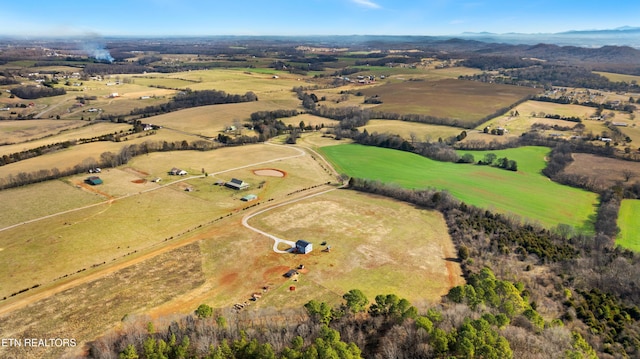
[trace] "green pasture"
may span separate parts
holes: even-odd
[[[432,187],[448,191],[457,198],[469,204],[517,216],[527,221],[538,222],[548,227],[553,227],[559,224],[568,224],[584,231],[592,231],[598,198],[596,194],[562,185],[553,182],[539,172],[545,167],[544,157],[549,150],[543,147],[527,147],[497,151],[491,151],[499,157],[505,157],[517,161],[519,170],[515,172],[472,164],[458,164],[436,161],[411,153],[381,148],[358,145],[339,145],[326,147],[320,149],[336,167],[338,171],[356,177],[378,180],[389,183],[394,183],[407,188],[419,188]],[[464,151],[473,153],[476,161],[483,157],[485,152]]]
[[[640,253],[640,221],[638,221],[638,217],[640,214],[640,200],[633,200],[627,199],[622,201],[619,212],[618,221],[618,225],[620,228],[620,234],[617,239],[616,243],[621,246],[635,251]]]

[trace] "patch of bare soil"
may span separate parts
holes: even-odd
[[[86,191],[98,194],[110,200],[114,198],[114,197],[107,193],[99,190],[99,189],[94,186],[88,184],[83,182],[75,182],[74,184],[78,187],[79,187]]]
[[[278,177],[284,177],[286,176],[286,172],[281,170],[275,169],[259,169],[253,171],[254,174],[259,176]]]
[[[130,167],[124,168],[124,170],[135,175],[144,177],[149,176],[149,173]]]

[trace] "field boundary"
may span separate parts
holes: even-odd
[[[148,189],[135,193],[129,194],[93,204],[52,214],[36,218],[5,227],[0,229],[0,232],[19,227],[23,225],[32,223],[62,215],[103,205],[112,203],[115,201],[120,200],[158,190],[178,183],[197,178],[203,178],[204,176],[201,175],[197,176],[192,176],[176,180],[160,186]],[[298,148],[294,147],[269,143],[265,143],[266,145],[279,146],[291,148],[299,152],[297,155],[288,156],[246,165],[220,171],[208,174],[208,176],[213,176],[224,173],[246,168],[285,160],[304,156],[307,153]]]

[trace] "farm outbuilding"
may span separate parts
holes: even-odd
[[[173,167],[169,172],[170,175],[179,175],[181,176],[189,174],[187,172],[187,171],[177,168]]]
[[[87,183],[91,185],[98,185],[103,183],[102,179],[96,176],[90,176],[84,181]]]
[[[249,187],[249,184],[239,179],[233,178],[232,177],[231,181],[226,182],[225,185],[225,186],[233,189],[240,190],[245,189]]]
[[[241,198],[242,201],[248,202],[256,200],[258,198],[257,195],[253,194],[249,194]]]
[[[297,240],[295,244],[296,252],[302,254],[306,254],[312,251],[312,243],[308,242],[304,240]]]

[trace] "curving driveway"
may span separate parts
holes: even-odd
[[[306,196],[295,199],[281,203],[248,215],[244,216],[242,220],[242,225],[247,228],[253,231],[270,238],[274,241],[273,247],[273,251],[277,253],[289,253],[291,249],[286,250],[282,250],[278,249],[278,244],[283,243],[288,244],[291,248],[295,247],[295,242],[277,237],[277,236],[270,234],[254,227],[248,224],[249,220],[254,217],[261,214],[279,207],[287,205],[310,198],[324,194],[335,190],[342,187],[340,187],[327,190],[321,192],[310,194]]]

